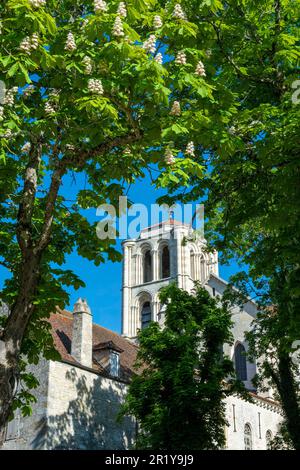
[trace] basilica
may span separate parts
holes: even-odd
[[[136,239],[124,240],[123,245],[122,317],[122,335],[93,323],[92,313],[85,299],[78,299],[72,312],[57,309],[50,318],[54,343],[61,357],[60,362],[42,359],[32,369],[39,381],[39,387],[34,391],[37,401],[33,406],[33,415],[24,418],[17,413],[7,427],[3,449],[129,449],[134,447],[137,426],[129,416],[119,423],[116,419],[120,406],[126,395],[133,371],[138,348],[137,334],[140,329],[146,328],[150,321],[156,321],[164,325],[164,311],[159,302],[159,289],[174,281],[180,288],[192,292],[195,281],[199,281],[213,297],[221,297],[227,284],[219,275],[217,252],[207,253],[205,239],[191,230],[189,225],[171,219],[142,230]],[[270,442],[278,430],[282,417],[282,410],[274,398],[272,390],[262,392],[256,389],[252,382],[257,365],[249,361],[246,354],[248,347],[244,332],[249,331],[257,310],[255,303],[250,300],[242,307],[232,308],[233,332],[234,344],[224,346],[224,353],[232,359],[238,376],[244,383],[252,398],[250,402],[234,395],[226,399],[227,425],[225,429],[226,449],[237,450],[267,450]]]

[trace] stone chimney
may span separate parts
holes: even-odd
[[[73,311],[73,327],[72,338],[71,353],[74,358],[81,364],[87,367],[92,367],[92,316],[91,311],[85,299],[79,298],[77,302],[75,303]]]

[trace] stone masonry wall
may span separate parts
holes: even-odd
[[[4,443],[1,449],[6,450],[44,449],[47,417],[48,382],[49,376],[49,362],[42,358],[37,365],[31,365],[28,369],[39,379],[39,386],[31,392],[36,398],[37,402],[32,405],[32,415],[27,417],[21,417],[19,410],[16,411],[14,420],[9,423],[8,426],[6,435],[7,439]]]
[[[245,424],[249,424],[251,429],[252,439],[252,449],[257,450],[263,450],[267,449],[266,432],[271,431],[273,437],[277,434],[279,425],[282,420],[279,407],[272,406],[262,400],[256,399],[254,403],[247,402],[239,398],[231,396],[226,399],[226,415],[229,425],[226,429],[226,437],[227,443],[226,448],[230,450],[245,450],[244,435],[244,430]]]
[[[127,390],[127,385],[118,381],[103,377],[96,374],[65,363],[50,362],[48,401],[48,427],[45,445],[47,449],[128,449],[133,445],[135,434],[135,423],[128,417],[118,424],[116,419]]]
[[[103,377],[91,372],[65,363],[41,360],[39,365],[30,368],[39,379],[40,385],[34,392],[38,402],[34,404],[32,416],[23,418],[17,412],[15,420],[9,424],[7,438],[2,448],[2,450],[65,449],[128,449],[133,445],[135,434],[135,424],[131,419],[126,418],[118,424],[116,419],[127,390],[127,385],[118,381]]]

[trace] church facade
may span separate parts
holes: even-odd
[[[159,303],[159,289],[173,281],[182,289],[192,292],[195,281],[200,282],[208,291],[214,297],[222,296],[227,284],[219,275],[217,252],[207,253],[205,239],[192,231],[189,225],[170,219],[170,220],[142,230],[139,237],[134,240],[128,240],[123,243],[124,258],[123,271],[123,301],[122,332],[124,336],[134,341],[138,330],[147,326],[150,320],[158,321],[162,326],[164,321],[164,313]],[[251,329],[251,324],[256,315],[256,304],[250,300],[242,308],[236,307],[232,309],[233,331],[234,342],[232,346],[224,345],[224,353],[233,359],[238,377],[242,380],[253,398],[253,403],[247,402],[238,397],[229,397],[226,402],[227,417],[229,425],[225,430],[226,438],[226,449],[267,449],[270,441],[278,431],[278,426],[282,419],[281,409],[273,399],[272,390],[259,394],[252,384],[252,380],[256,373],[256,364],[249,362],[244,354],[249,350],[244,334]]]
[[[199,281],[212,296],[222,296],[227,283],[219,277],[217,252],[207,253],[205,239],[191,231],[189,226],[172,219],[142,230],[139,238],[123,241],[122,317],[122,336],[93,323],[92,315],[86,302],[80,299],[75,305],[73,313],[59,310],[50,318],[55,345],[61,356],[60,362],[42,360],[33,370],[40,383],[36,392],[37,402],[33,407],[33,415],[22,419],[18,414],[8,427],[2,449],[129,449],[133,447],[136,434],[136,425],[132,419],[127,418],[121,422],[116,421],[119,409],[124,400],[134,367],[137,350],[136,338],[139,329],[145,328],[151,320],[164,324],[164,312],[159,303],[159,289],[171,282],[176,282],[179,287],[191,293],[195,281]],[[252,380],[256,372],[256,364],[248,362],[245,355],[248,348],[244,332],[251,330],[251,324],[256,314],[256,305],[251,300],[241,308],[237,307],[232,310],[234,344],[224,347],[224,351],[234,362],[237,374],[249,391],[253,399],[251,403],[233,395],[226,399],[226,410],[228,425],[225,430],[226,448],[234,450],[267,449],[270,441],[277,432],[282,418],[281,408],[273,398],[272,391],[261,393],[254,388]]]

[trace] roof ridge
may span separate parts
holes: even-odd
[[[141,232],[148,230],[152,228],[161,226],[167,224],[173,225],[177,225],[190,226],[190,224],[186,223],[185,222],[174,219],[167,219],[169,220],[162,221],[152,225],[146,227],[141,230]]]
[[[122,335],[122,334],[105,327],[97,323],[93,322],[92,325],[108,332],[123,340],[132,346],[133,346],[138,349],[137,345],[132,342],[123,336]],[[73,321],[73,314],[69,310],[63,309],[57,306],[57,308],[56,312],[51,312],[52,315],[61,315],[61,316],[70,320]]]
[[[98,324],[99,323],[93,323],[93,326],[95,326],[102,329],[114,334],[115,335],[128,343],[132,346],[136,347],[137,349],[137,345],[136,345],[132,342],[123,336],[122,335],[122,334],[109,329],[103,326]]]

